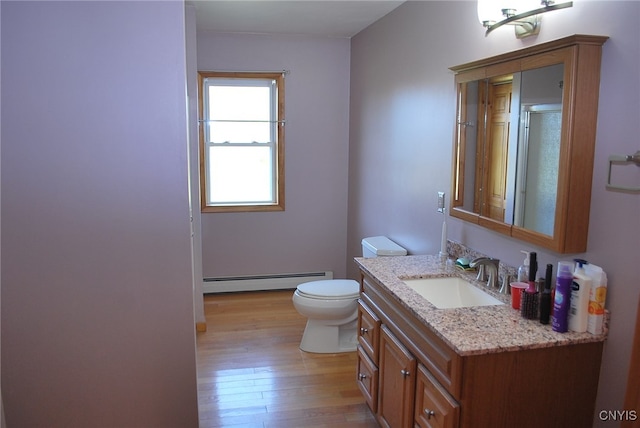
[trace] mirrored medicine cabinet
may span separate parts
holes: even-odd
[[[586,252],[597,117],[601,52],[607,36],[574,35],[569,37],[450,68],[455,74],[457,99],[456,122],[453,150],[451,205],[450,215],[558,253]]]

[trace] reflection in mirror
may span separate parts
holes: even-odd
[[[557,191],[560,145],[560,136],[562,115],[561,104],[523,106],[521,116],[522,150],[518,160],[518,177],[515,201],[515,215],[514,224],[548,235],[553,235]]]
[[[479,118],[479,88],[482,81],[460,82],[458,92],[458,103],[459,107],[457,121],[457,136],[458,140],[456,146],[459,152],[455,154],[456,165],[454,169],[455,175],[454,199],[460,201],[461,208],[469,212],[479,213],[479,209],[475,201],[475,186],[476,164],[481,168],[481,157],[476,163],[477,142],[479,138],[477,134],[480,125],[484,126],[484,120]]]
[[[509,225],[513,224],[547,235],[553,235],[555,218],[562,120],[563,63],[474,81],[458,83],[458,139],[455,170],[457,174],[454,191],[463,210]]]
[[[596,131],[601,55],[607,36],[574,35],[449,68],[455,73],[457,100],[450,215],[455,218],[562,254],[585,252],[587,248]]]
[[[514,224],[547,235],[553,236],[556,205],[562,120],[563,64],[554,65],[522,72],[517,172]]]

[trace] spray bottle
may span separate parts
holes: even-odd
[[[568,329],[568,314],[570,305],[571,293],[571,286],[573,279],[573,263],[564,261],[558,262],[556,285],[553,305],[552,328],[555,332],[565,333]]]
[[[551,298],[551,287],[552,265],[547,263],[546,268],[544,288],[540,297],[540,324],[549,324],[552,303]]]

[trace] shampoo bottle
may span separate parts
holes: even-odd
[[[552,302],[551,299],[551,287],[552,265],[547,263],[544,285],[545,283],[544,288],[540,297],[540,324],[549,324],[550,315]]]
[[[573,277],[572,273],[573,269],[573,263],[563,261],[558,262],[556,286],[553,305],[552,328],[554,331],[562,333],[568,331],[568,316],[571,294],[571,288]]]
[[[586,332],[587,328],[588,309],[589,303],[589,297],[592,280],[587,274],[583,266],[587,263],[585,260],[576,259],[576,268],[573,275],[573,281],[571,287],[571,301],[568,322],[568,329],[575,332]]]
[[[607,288],[607,277],[605,272],[598,266],[591,264],[586,264],[585,269],[586,273],[591,277],[592,283],[589,298],[589,303],[587,323],[587,331],[592,334],[601,334],[604,330],[603,326],[604,322],[604,312]]]

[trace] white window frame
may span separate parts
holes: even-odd
[[[235,212],[258,211],[284,211],[284,73],[240,72],[198,72],[199,90],[198,102],[199,108],[200,171],[200,184],[201,206],[202,212]],[[271,95],[270,100],[270,141],[257,143],[253,142],[234,143],[218,142],[212,142],[209,137],[208,92],[205,88],[217,84],[228,86],[269,86]],[[211,181],[211,168],[208,162],[209,147],[222,146],[238,148],[267,147],[271,150],[271,185],[273,198],[269,201],[238,201],[216,202],[210,200],[208,191]]]

